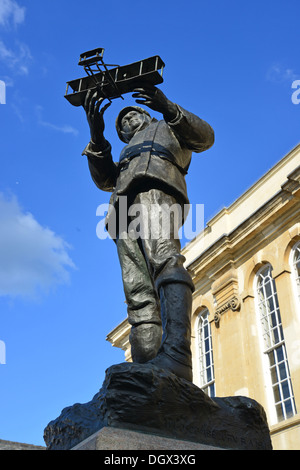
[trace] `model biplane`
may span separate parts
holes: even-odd
[[[138,87],[143,87],[149,85],[157,85],[163,82],[162,74],[165,65],[159,56],[155,56],[127,65],[121,66],[110,64],[105,64],[103,60],[104,48],[98,48],[81,54],[78,65],[83,66],[87,76],[67,82],[65,98],[74,106],[79,106],[83,105],[88,90],[98,90],[99,97],[104,97],[110,101],[116,98],[123,98],[122,95],[126,93],[131,92]]]

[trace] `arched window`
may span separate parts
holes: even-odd
[[[286,350],[279,306],[275,281],[272,276],[272,267],[268,264],[263,267],[257,274],[257,299],[263,338],[263,352],[267,355],[270,378],[273,394],[275,410],[278,422],[292,416],[296,413],[295,403]]]
[[[213,354],[211,334],[211,327],[208,319],[209,315],[208,309],[205,309],[199,314],[198,319],[197,337],[198,349],[198,357],[200,385],[201,388],[208,396],[213,397],[215,396],[215,384],[214,369]]]
[[[300,242],[299,242],[293,247],[291,260],[293,275],[293,277],[295,281],[296,291],[299,303],[298,306],[300,305]]]

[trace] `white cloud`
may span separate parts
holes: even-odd
[[[297,77],[293,69],[282,67],[282,66],[278,64],[273,64],[268,70],[266,75],[266,79],[271,82],[278,83],[286,83],[286,82],[290,83],[296,79]]]
[[[21,7],[15,0],[0,0],[0,25],[5,26],[10,26],[11,23],[15,26],[24,22],[25,16],[25,7]]]
[[[3,41],[0,40],[0,60],[5,64],[12,70],[13,70],[16,75],[27,75],[29,71],[29,66],[32,60],[32,57],[29,48],[26,44],[20,42],[16,44],[16,48],[14,51],[6,46]]]
[[[3,42],[4,41],[0,41],[0,57],[2,60],[11,59],[13,56],[13,52],[7,48]]]
[[[15,75],[27,75],[29,71],[29,66],[32,60],[32,58],[29,47],[22,42],[14,40],[14,44],[12,47],[12,40],[9,44],[9,47],[0,39],[0,61],[9,69],[14,72]],[[25,18],[25,7],[20,6],[15,0],[0,0],[0,26],[4,27],[8,30],[11,30],[13,25],[15,27],[24,22]]]
[[[53,130],[64,133],[69,133],[74,135],[78,135],[78,130],[69,125],[57,125],[43,120],[42,114],[43,108],[40,106],[36,106],[36,111],[38,119],[38,124],[44,127],[46,127]]]
[[[0,296],[18,296],[33,297],[42,292],[47,292],[56,285],[69,282],[69,269],[75,266],[68,253],[69,245],[60,237],[48,228],[41,226],[32,214],[24,212],[15,197],[7,199],[0,192]]]

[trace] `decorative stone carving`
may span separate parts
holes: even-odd
[[[222,306],[218,308],[215,312],[214,316],[214,320],[216,324],[219,324],[220,320],[222,314],[228,310],[237,311],[240,309],[240,300],[237,298],[239,297],[234,297],[231,299]]]

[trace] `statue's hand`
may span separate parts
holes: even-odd
[[[164,117],[167,121],[171,121],[176,118],[177,114],[177,109],[176,105],[169,100],[164,94],[161,90],[154,86],[142,88],[137,88],[133,91],[135,92],[132,96],[135,98],[143,98],[141,99],[136,99],[136,103],[146,105],[153,110],[162,113]]]
[[[106,109],[110,106],[111,102],[107,103],[103,108],[99,108],[105,99],[106,98],[98,97],[98,91],[93,93],[91,89],[87,93],[84,105],[83,106],[85,110],[87,117],[88,122],[90,129],[91,139],[93,143],[99,146],[103,145],[105,141],[104,136],[104,131],[105,125],[103,116]]]

